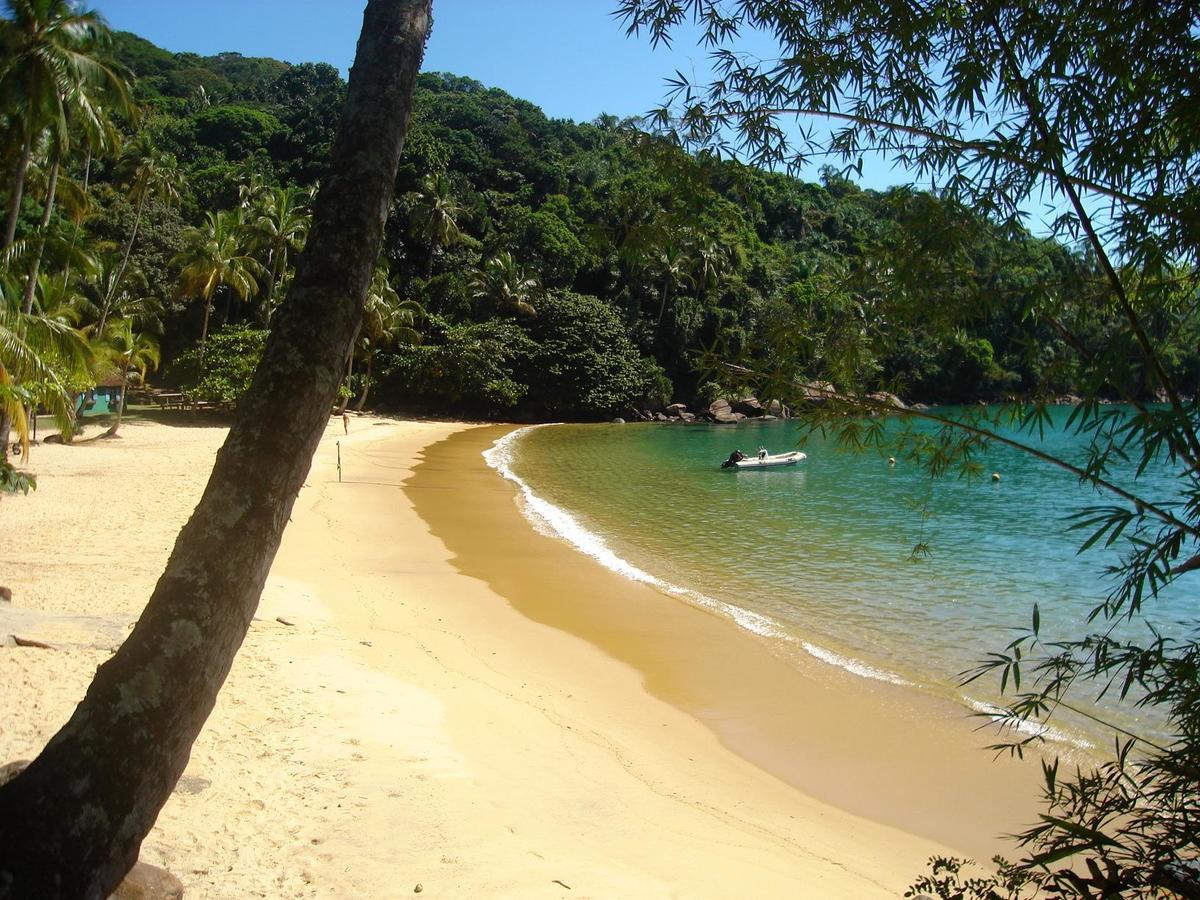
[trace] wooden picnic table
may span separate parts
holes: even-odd
[[[156,403],[162,408],[168,409],[179,408],[185,408],[188,402],[186,397],[183,393],[175,392],[159,392],[152,396]]]

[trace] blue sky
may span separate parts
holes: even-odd
[[[434,0],[435,23],[423,69],[465,75],[540,105],[550,116],[588,121],[605,112],[621,116],[645,113],[663,97],[663,78],[677,66],[705,68],[705,52],[696,47],[654,51],[645,39],[627,39],[611,13],[613,0]],[[362,0],[89,0],[116,29],[133,31],[172,51],[189,51],[207,55],[231,49],[249,56],[270,56],[292,62],[324,61],[346,72],[352,60],[361,22]]]
[[[611,14],[616,0],[434,0],[434,30],[427,48],[424,69],[467,76],[539,105],[549,116],[587,122],[604,112],[621,117],[644,114],[663,101],[665,79],[679,69],[692,78],[707,72],[707,51],[690,40],[677,40],[673,49],[651,47],[646,37],[626,38],[622,26]],[[346,72],[352,62],[364,4],[357,0],[103,0],[89,0],[116,29],[132,31],[169,50],[211,54],[232,50],[248,56],[269,56],[291,62],[325,61]],[[876,189],[908,180],[900,173],[893,173],[884,160],[868,160],[862,183]],[[804,174],[815,181],[819,167]]]

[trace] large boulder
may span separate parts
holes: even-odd
[[[750,396],[734,401],[731,405],[732,410],[737,413],[740,413],[747,417],[758,417],[764,414],[764,408],[757,398]]]
[[[867,394],[868,398],[878,402],[883,403],[901,410],[908,409],[907,405],[896,395],[888,392],[880,391]]]
[[[675,403],[666,407],[665,411],[668,416],[673,417],[681,417],[683,413],[687,411],[687,407],[686,404],[680,403]]]
[[[709,414],[715,418],[724,415],[728,415],[732,413],[732,409],[728,400],[722,398],[716,400],[709,404],[708,410]]]
[[[791,414],[790,409],[778,399],[771,399],[767,405],[767,414],[774,417],[781,418],[789,418]]]
[[[836,395],[836,389],[832,383],[823,381],[815,381],[801,386],[801,392],[808,403],[816,405],[827,402]]]

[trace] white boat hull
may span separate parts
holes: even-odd
[[[759,469],[795,465],[807,458],[805,452],[793,451],[785,454],[769,455],[762,458],[749,458],[735,462],[731,468],[738,469]]]

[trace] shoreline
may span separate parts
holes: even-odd
[[[814,656],[784,660],[770,650],[765,640],[727,617],[588,556],[559,536],[543,536],[517,507],[519,488],[482,460],[482,452],[513,427],[497,426],[447,438],[440,453],[417,468],[413,483],[443,488],[447,479],[475,477],[475,465],[509,489],[499,508],[474,509],[469,523],[418,501],[417,511],[456,554],[455,564],[463,573],[483,579],[526,616],[578,636],[641,673],[646,690],[703,722],[727,747],[808,796],[861,816],[933,840],[981,860],[1013,847],[998,837],[1034,820],[1041,772],[1033,761],[995,760],[984,748],[994,740],[994,730],[973,724],[964,705],[911,684],[869,679]],[[501,537],[483,549],[470,535],[476,527]],[[572,593],[570,608],[553,597]],[[538,569],[551,572],[536,585]]]
[[[947,846],[843,811],[792,789],[722,744],[709,726],[655,695],[663,684],[579,637],[529,617],[487,581],[467,574],[419,514],[430,506],[472,522],[476,551],[543,542],[512,504],[512,490],[472,449],[477,466],[439,484],[411,474],[416,463],[449,464],[447,450],[485,441],[486,426],[377,420],[354,417],[348,437],[335,421],[322,440],[247,637],[179,785],[144,844],[141,858],[176,873],[191,897],[275,896],[312,897],[398,896],[422,887],[446,896],[759,896],[896,897]],[[0,504],[0,525],[12,539],[0,575],[15,595],[0,624],[57,648],[0,650],[0,702],[14,712],[0,729],[0,761],[30,757],[54,733],[144,604],[181,526],[200,494],[225,429],[127,423],[122,441],[38,449],[39,491]],[[593,579],[589,561],[554,541],[568,584]],[[709,625],[728,624],[689,608],[685,618]],[[611,614],[594,622],[620,630],[626,623]],[[829,770],[824,777],[856,779],[858,773]],[[506,533],[487,530],[495,510]],[[340,442],[344,481],[337,481],[336,454]]]

